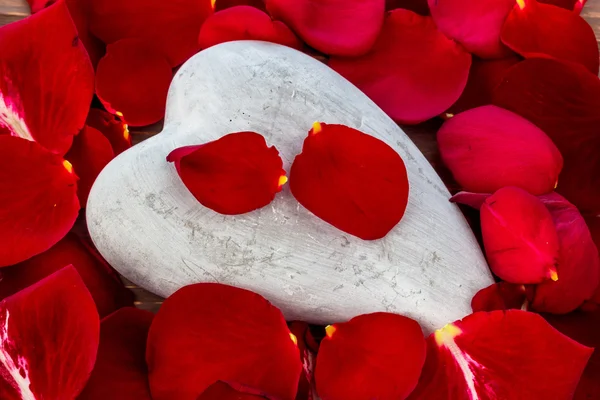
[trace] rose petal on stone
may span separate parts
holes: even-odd
[[[284,400],[294,400],[302,368],[299,353],[281,312],[261,296],[246,290],[219,284],[201,283],[184,287],[176,292],[163,303],[150,328],[146,358],[149,367],[151,392],[154,400],[196,398],[218,380],[236,385],[234,389],[246,393]]]
[[[503,43],[519,54],[526,58],[545,56],[562,60],[580,63],[597,76],[599,70],[599,53],[598,46],[593,29],[585,20],[576,13],[552,5],[542,4],[534,0],[519,0],[504,23],[501,36]]]
[[[266,0],[267,10],[274,19],[283,21],[303,40],[313,48],[329,55],[352,57],[363,55],[371,49],[379,34],[384,20],[385,0]]]
[[[408,399],[419,400],[492,399],[570,399],[593,350],[576,342],[554,329],[540,315],[518,310],[478,312],[438,330],[427,339],[428,348],[427,357],[419,385]]]
[[[109,141],[112,147],[115,156],[130,148],[132,146],[130,133],[128,129],[128,125],[124,123],[122,119],[115,117],[115,115],[99,109],[91,108],[86,121],[87,126],[94,128],[101,132]]]
[[[16,294],[0,301],[0,379],[5,385],[0,384],[0,395],[2,399],[75,399],[83,388],[94,365],[99,341],[99,320],[94,303],[82,280],[72,266],[68,266]]]
[[[388,313],[373,313],[356,317],[347,322],[332,325],[326,328],[327,336],[321,343],[316,363],[315,378],[317,392],[320,397],[327,400],[398,399],[405,399],[416,386],[425,360],[426,344],[421,328],[417,322],[404,316]]]
[[[407,9],[416,13],[425,16],[430,15],[429,4],[428,6],[427,0],[386,0],[386,11],[390,11],[398,8]]]
[[[466,85],[472,56],[462,47],[439,32],[430,17],[424,17],[403,9],[397,9],[388,13],[380,36],[370,52],[366,56],[355,58],[344,58],[332,57],[328,65],[364,92],[396,122],[410,124],[416,124],[441,114],[457,101]],[[440,73],[439,65],[444,65],[444,73]]]
[[[515,187],[504,187],[486,199],[480,210],[481,226],[485,250],[491,270],[500,278],[511,283],[522,284],[538,283],[550,279],[554,281],[561,279],[561,271],[559,263],[559,242],[556,229],[551,214],[539,199],[523,190]]]
[[[522,309],[526,303],[528,291],[525,285],[515,284],[507,282],[498,282],[478,291],[471,301],[471,305],[473,312],[484,311],[490,311],[514,309]]]
[[[481,0],[477,1],[465,0],[428,0],[432,18],[441,32],[450,38],[460,43],[470,52],[482,58],[490,59],[507,57],[512,52],[501,43],[500,36],[502,27],[505,20],[515,5],[515,0]]]
[[[443,162],[448,167],[455,179],[465,191],[480,193],[491,193],[506,186],[516,186],[536,195],[548,193],[554,189],[563,166],[563,159],[557,147],[547,135],[535,125],[517,114],[494,105],[487,105],[463,112],[445,121],[437,134],[437,141]]]
[[[268,399],[264,397],[252,394],[240,392],[236,390],[227,384],[221,381],[218,381],[210,386],[210,387],[197,398],[197,400],[253,400]]]
[[[345,232],[365,240],[373,240],[382,238],[399,223],[405,211],[408,200],[409,186],[405,165],[399,154],[384,142],[360,131],[346,126],[321,123],[316,122],[304,142],[302,152],[296,156],[290,171],[290,188],[293,195],[301,205],[326,222]]]
[[[76,220],[80,206],[77,197],[77,178],[70,164],[59,156],[50,152],[35,142],[8,135],[0,135],[0,199],[0,266],[8,266],[18,263],[47,250],[65,236]]]
[[[107,54],[99,61],[96,77],[96,93],[107,110],[113,114],[122,115],[126,123],[132,126],[144,126],[157,122],[164,117],[165,111],[167,94],[172,77],[172,70],[166,58],[138,39],[124,39],[107,46]]]
[[[100,325],[100,340],[97,359],[89,380],[78,400],[151,400],[148,379],[148,375],[145,357],[146,343],[149,329],[154,316],[151,312],[130,307],[119,310],[103,319]]]
[[[462,191],[457,193],[450,198],[450,202],[466,205],[472,208],[479,210],[485,201],[492,194],[484,193],[475,193]]]
[[[37,142],[52,152],[63,155],[68,151],[74,136],[83,128],[85,120],[93,95],[93,69],[86,51],[79,40],[77,31],[65,4],[62,1],[25,19],[0,28],[0,120],[0,134],[6,134]]]
[[[215,11],[218,12],[223,10],[229,8],[237,6],[251,6],[256,8],[262,11],[266,11],[265,0],[216,0],[215,5]]]
[[[221,43],[238,40],[258,40],[276,43],[297,49],[301,49],[303,45],[293,32],[283,23],[279,21],[272,21],[269,15],[262,11],[254,7],[248,6],[236,6],[216,13],[209,17],[202,26],[199,36],[199,43],[201,48],[205,49]]]

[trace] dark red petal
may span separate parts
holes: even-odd
[[[533,309],[544,312],[559,313],[567,313],[573,311],[585,301],[592,297],[600,279],[600,261],[597,249],[583,218],[575,206],[571,204],[558,194],[554,193],[540,197],[552,215],[558,236],[560,248],[558,275],[559,279],[555,282],[547,282],[537,285],[534,299],[531,305]]]
[[[491,193],[505,186],[516,186],[536,195],[552,192],[556,185],[563,163],[562,156],[550,138],[531,122],[512,112],[492,105],[487,105],[463,112],[444,122],[437,134],[437,140],[442,159],[462,188],[467,191],[481,193]]]
[[[12,265],[25,260],[48,249],[65,236],[76,220],[80,206],[77,197],[77,178],[73,172],[71,165],[60,157],[46,150],[37,143],[16,137],[0,134],[0,244],[0,266]]]
[[[481,0],[477,1],[467,0],[428,0],[432,18],[442,33],[460,43],[470,52],[482,58],[502,58],[512,53],[501,43],[500,36],[503,23],[515,4],[515,0]]]
[[[254,400],[267,399],[267,398],[253,394],[243,393],[236,390],[224,382],[218,381],[212,385],[197,398],[197,400]]]
[[[477,292],[471,301],[471,305],[473,312],[484,311],[490,311],[514,309],[522,309],[527,299],[527,290],[525,286],[506,282],[498,282],[500,283],[495,283]]]
[[[331,67],[359,88],[398,123],[419,123],[443,113],[459,98],[466,85],[472,58],[462,47],[439,32],[430,17],[423,17],[405,9],[398,9],[388,13],[381,34],[370,53],[360,58],[332,58],[329,63]],[[444,65],[444,73],[440,72],[439,65]]]
[[[0,134],[7,134],[38,142],[52,152],[63,156],[68,150],[74,137],[83,127],[93,94],[93,69],[85,49],[79,42],[77,31],[72,21],[65,3],[62,1],[28,18],[0,28],[0,122]]]
[[[407,317],[388,313],[374,313],[356,317],[345,323],[335,324],[326,328],[328,335],[322,340],[317,359],[315,374],[315,379],[318,395],[326,400],[405,399],[416,386],[425,360],[426,344],[421,328],[417,322]]]
[[[150,329],[146,357],[149,368],[152,395],[154,400],[196,398],[218,380],[237,385],[236,390],[254,394],[263,393],[266,397],[284,400],[294,400],[302,368],[298,350],[291,336],[281,312],[262,297],[252,292],[220,284],[201,283],[182,288],[166,300],[157,314]]]
[[[537,125],[555,142],[564,159],[564,167],[559,179],[558,192],[564,195],[584,212],[595,214],[600,213],[600,172],[600,135],[597,130],[600,125],[600,79],[581,66],[548,59],[540,58],[523,61],[511,68],[494,94],[494,104],[515,112]]]
[[[157,122],[164,117],[167,94],[172,77],[172,71],[168,62],[161,54],[156,52],[142,41],[137,39],[124,39],[107,46],[107,54],[99,61],[96,77],[96,93],[107,110],[113,114],[122,115],[128,124],[134,126],[144,126]]]
[[[254,7],[248,6],[236,6],[216,13],[209,17],[202,26],[199,36],[199,44],[202,50],[221,43],[238,40],[260,40],[284,45],[298,49],[302,49],[302,44],[296,36],[286,25],[279,21],[272,21],[268,14]]]
[[[293,321],[288,324],[289,328],[298,347],[303,367],[303,370],[298,385],[298,390],[296,396],[296,400],[312,400],[313,376],[315,355],[312,352],[312,350],[307,342],[313,338],[310,332],[310,327],[307,323],[299,321]]]
[[[92,299],[84,284],[73,267],[68,266],[39,282],[4,300],[0,304],[0,381],[5,380],[22,399],[74,399],[83,388],[94,365],[99,341],[99,319]]]
[[[231,7],[240,6],[251,6],[256,8],[262,11],[266,11],[265,0],[215,0],[215,11],[217,12]]]
[[[86,121],[87,125],[100,131],[109,141],[112,147],[115,156],[132,147],[131,138],[127,125],[121,119],[118,119],[112,114],[99,109],[91,108]]]
[[[518,310],[478,312],[437,331],[429,337],[427,358],[419,384],[409,399],[418,400],[495,399],[570,399],[593,349],[584,346],[568,338],[553,328],[540,315]]]
[[[382,141],[362,132],[343,125],[333,125],[322,123],[315,123],[304,142],[302,152],[296,156],[290,171],[290,189],[295,198],[308,210],[326,222],[345,232],[365,240],[380,239],[396,226],[404,214],[408,200],[409,186],[406,169],[403,160],[392,148]]]
[[[31,10],[31,14],[36,13],[49,6],[55,3],[57,1],[55,0],[27,0]]]
[[[353,57],[363,55],[371,49],[379,34],[383,23],[386,0],[266,0],[266,8],[274,19],[283,21],[291,28],[308,44],[315,49],[329,55]]]
[[[427,0],[386,0],[386,10],[389,11],[399,8],[407,9],[421,15],[425,16],[430,15],[430,12]]]
[[[480,210],[482,234],[488,261],[493,272],[502,279],[511,283],[522,284],[538,283],[549,279],[556,280],[561,278],[561,271],[557,269],[559,257],[559,242],[556,229],[551,214],[541,201],[534,196],[521,189],[514,187],[507,187],[501,189],[486,199]]]
[[[479,210],[485,201],[492,194],[484,193],[474,193],[461,191],[457,193],[450,198],[450,201],[455,203],[460,204],[466,205],[475,209]]]
[[[567,10],[573,11],[578,3],[582,7],[584,7],[580,4],[583,3],[583,0],[538,0],[538,3],[541,3],[548,4],[563,8]]]
[[[597,76],[599,70],[599,53],[598,46],[593,29],[582,17],[575,13],[555,6],[539,3],[535,0],[518,0],[517,5],[510,13],[503,26],[501,35],[503,43],[519,54],[526,58],[545,56],[580,63]]]
[[[215,141],[200,145],[177,148],[168,155],[167,161],[174,163],[181,179],[188,189],[201,204],[221,214],[233,215],[246,213],[268,205],[287,180],[278,151],[274,146],[268,147],[263,135],[253,132],[239,132],[226,135]]]
[[[100,326],[100,341],[97,359],[89,380],[78,400],[151,400],[145,355],[147,336],[154,315],[150,312],[130,307],[119,310],[103,319]]]
[[[133,294],[124,287],[117,275],[101,256],[92,248],[72,233],[68,235],[47,251],[17,265],[0,269],[0,299],[10,296],[41,280],[51,274],[70,264],[74,266],[90,292],[101,317],[106,316],[121,307],[133,305]]]

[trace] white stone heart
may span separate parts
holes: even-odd
[[[400,128],[360,91],[325,65],[297,51],[270,43],[245,41],[226,43],[206,50],[193,57],[179,70],[170,88],[164,131],[120,155],[107,166],[97,179],[87,203],[87,219],[91,237],[101,253],[120,273],[137,284],[161,296],[168,296],[184,285],[200,282],[219,282],[249,289],[263,295],[281,309],[287,318],[323,324],[346,320],[359,314],[380,311],[400,313],[419,320],[426,332],[469,314],[472,295],[493,281],[475,238],[457,207],[449,202],[449,193],[429,163]],[[173,165],[166,162],[166,156],[177,147],[208,142],[232,132],[253,131],[263,134],[269,144],[278,147],[287,172],[314,121],[348,125],[383,140],[398,152],[406,163],[410,182],[410,198],[404,218],[384,239],[366,242],[334,228],[299,205],[286,187],[270,205],[254,212],[237,216],[223,216],[199,204],[180,180]]]

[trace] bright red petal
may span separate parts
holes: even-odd
[[[181,179],[188,189],[201,204],[219,213],[229,215],[243,214],[263,207],[269,204],[286,181],[285,172],[282,168],[283,163],[275,146],[268,147],[263,136],[253,132],[239,132],[226,135],[219,139],[202,145],[181,147],[172,151],[166,160],[174,163]]]
[[[511,68],[494,94],[494,104],[517,113],[540,127],[556,144],[564,159],[564,167],[559,179],[557,191],[579,207],[582,212],[600,213],[600,172],[600,135],[597,130],[600,125],[600,79],[581,66],[548,59],[540,58],[523,61]]]
[[[580,63],[597,76],[599,70],[599,53],[598,46],[593,29],[584,19],[575,13],[555,6],[539,3],[535,0],[518,0],[518,4],[509,15],[502,29],[502,39],[503,43],[519,54],[526,58],[545,56]]]
[[[527,300],[527,289],[524,285],[514,284],[506,282],[498,282],[478,291],[471,301],[471,305],[473,312],[484,311],[490,311],[514,309],[522,309]]]
[[[407,9],[421,15],[425,16],[430,15],[430,12],[427,0],[386,0],[386,10],[389,11],[399,8]]]
[[[380,239],[398,224],[404,214],[408,200],[409,186],[406,169],[403,160],[392,148],[382,141],[362,132],[343,125],[332,125],[316,122],[304,142],[302,152],[296,156],[290,171],[290,189],[295,198],[308,210],[326,222],[345,232],[365,240]]]
[[[540,399],[570,399],[593,350],[573,341],[553,328],[537,314],[515,310],[508,311],[478,312],[466,317],[437,331],[429,337],[427,358],[419,384],[409,399],[418,400],[495,399],[527,400]]]
[[[86,51],[79,41],[77,31],[72,21],[65,3],[62,1],[28,18],[0,28],[0,120],[0,134],[7,134],[38,142],[52,152],[63,155],[68,151],[74,136],[83,128],[85,120],[93,94],[93,69]]]
[[[487,198],[491,196],[491,194],[485,193],[475,193],[460,191],[450,198],[450,201],[454,203],[466,205],[472,208],[479,210]]]
[[[117,119],[114,115],[99,109],[91,108],[86,121],[87,126],[94,128],[101,132],[109,141],[112,147],[115,156],[132,147],[131,138],[127,125],[121,119]]]
[[[149,367],[151,392],[154,400],[196,398],[218,380],[237,385],[236,389],[253,394],[264,393],[266,397],[284,400],[294,400],[302,368],[298,350],[291,337],[285,321],[280,311],[259,295],[245,290],[219,284],[201,283],[182,288],[166,300],[158,312],[150,329],[146,359]]]
[[[329,400],[405,399],[416,387],[425,360],[426,344],[421,328],[417,322],[407,317],[388,313],[375,313],[356,317],[345,323],[335,324],[326,328],[328,335],[321,343],[316,365],[315,380],[318,394],[321,398]]]
[[[113,114],[122,115],[128,124],[134,126],[144,126],[157,122],[164,117],[167,94],[172,77],[172,70],[166,58],[145,45],[143,41],[136,39],[124,39],[107,46],[107,54],[99,61],[96,77],[96,93],[107,110]]]
[[[261,396],[245,393],[240,392],[236,390],[224,382],[218,381],[212,385],[197,398],[197,400],[253,400],[268,399]]]
[[[329,55],[354,57],[366,54],[372,47],[380,32],[384,18],[385,0],[266,0],[267,9],[274,19],[283,21],[291,28],[308,44],[315,49]]]
[[[5,380],[12,388],[13,396],[0,393],[1,399],[43,399],[54,400],[75,398],[83,388],[94,365],[99,341],[99,319],[92,298],[74,268],[69,266],[12,296],[3,300],[0,305],[0,381]]]
[[[200,28],[205,19],[213,13],[212,0],[104,0],[93,1],[91,6],[90,25],[91,32],[106,43],[111,44],[121,39],[134,38],[143,40],[151,48],[151,53],[165,56],[169,61],[171,67],[178,66],[199,51],[197,39]]]
[[[150,394],[147,368],[145,360],[146,341],[151,323],[154,316],[151,312],[129,307],[118,310],[101,321],[100,330],[100,341],[96,363],[86,387],[77,400],[151,400]]]
[[[238,6],[251,6],[263,11],[267,11],[266,10],[265,0],[215,0],[215,12],[221,11],[228,8]]]
[[[65,236],[76,220],[80,206],[77,197],[77,178],[73,172],[71,165],[59,156],[49,152],[35,142],[28,141],[21,138],[0,134],[0,199],[0,266],[6,266],[18,263],[47,250]]]
[[[332,58],[328,65],[364,92],[396,122],[412,124],[422,122],[443,113],[459,98],[466,85],[472,57],[462,47],[439,32],[430,17],[422,17],[408,10],[398,9],[387,14],[382,32],[370,53],[360,58]],[[439,65],[444,65],[443,73],[439,70]]]

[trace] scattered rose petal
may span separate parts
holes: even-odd
[[[388,313],[374,313],[356,317],[345,323],[335,324],[326,328],[328,335],[321,343],[316,365],[315,380],[318,394],[321,398],[329,400],[350,400],[379,399],[384,400],[405,399],[416,386],[425,360],[426,344],[421,328],[417,322],[404,316]]]
[[[142,39],[151,50],[151,54],[162,55],[168,59],[171,67],[178,66],[199,51],[197,39],[200,28],[205,19],[213,13],[213,0],[102,0],[92,2],[91,6],[90,23],[91,32],[107,44],[111,44],[119,40],[131,38]]]
[[[383,237],[398,224],[404,214],[408,200],[409,186],[406,169],[402,158],[386,143],[362,132],[343,125],[334,125],[316,122],[304,142],[302,152],[296,156],[290,171],[290,189],[295,198],[308,210],[326,222],[345,232],[365,240],[375,240]]]
[[[471,305],[473,312],[484,311],[490,311],[514,309],[522,309],[526,305],[528,292],[527,288],[523,285],[506,282],[498,282],[478,291],[471,301]]]
[[[503,23],[515,5],[515,0],[428,0],[432,18],[441,32],[450,38],[460,43],[470,52],[482,58],[502,58],[512,53],[501,43],[500,36]]]
[[[4,386],[0,388],[0,397],[7,400],[18,399],[74,399],[83,388],[94,365],[99,341],[99,319],[92,298],[75,270],[72,266],[68,266],[24,290],[0,302],[0,381],[4,381]]]
[[[587,22],[576,13],[555,6],[539,3],[535,0],[518,0],[517,5],[511,12],[503,25],[501,37],[504,44],[525,58],[547,56],[563,60],[572,61],[581,64],[597,75],[599,71],[599,53],[598,46],[593,29]]]
[[[112,114],[99,109],[91,108],[87,118],[86,124],[91,127],[96,129],[102,133],[109,141],[112,147],[115,156],[132,147],[131,138],[127,125],[122,120],[118,119]]]
[[[96,92],[101,101],[108,111],[114,114],[123,115],[126,122],[133,126],[144,126],[157,122],[164,117],[167,94],[172,77],[172,71],[170,65],[164,57],[137,39],[126,39],[108,45],[106,55],[99,61],[96,77]]]
[[[561,278],[561,270],[557,274],[559,243],[556,229],[550,213],[541,201],[534,196],[521,189],[514,187],[507,187],[501,189],[486,199],[480,210],[482,232],[486,255],[492,271],[500,278],[511,283],[522,284],[538,283],[548,279],[555,281]]]
[[[541,3],[548,4],[563,8],[564,9],[572,11],[576,9],[575,8],[576,4],[581,4],[582,0],[538,0],[538,3]]]
[[[154,315],[150,312],[130,307],[119,310],[102,320],[100,326],[100,341],[97,359],[89,380],[78,400],[151,400],[148,379],[148,374],[145,359],[146,342],[149,329]]]
[[[511,68],[494,94],[494,104],[517,113],[540,127],[556,144],[564,159],[564,167],[559,179],[557,191],[565,196],[583,212],[600,213],[600,172],[600,136],[597,131],[600,124],[600,79],[581,66],[543,58],[526,60]]]
[[[221,43],[238,40],[260,40],[279,44],[298,49],[302,49],[302,44],[296,36],[286,25],[279,21],[272,21],[269,15],[262,11],[254,7],[248,6],[237,6],[218,12],[207,18],[200,31],[199,40],[199,44],[202,50]]]
[[[239,132],[226,135],[215,141],[200,145],[181,147],[174,150],[167,156],[167,161],[173,162],[182,181],[195,198],[203,205],[219,213],[229,215],[243,214],[266,206],[271,202],[287,180],[278,151],[274,146],[268,147],[263,135],[253,132]]]
[[[399,8],[407,9],[421,15],[425,16],[430,15],[429,4],[428,6],[427,0],[386,0],[386,10],[389,11]]]
[[[27,0],[28,3],[30,7],[31,11],[32,14],[36,13],[49,6],[55,3],[57,1],[55,0]]]
[[[550,138],[541,130],[532,123],[512,112],[492,105],[488,105],[465,111],[444,122],[437,134],[437,140],[443,162],[450,170],[456,181],[467,191],[482,193],[491,193],[505,186],[516,186],[536,195],[552,192],[556,185],[563,163],[562,156]]]
[[[462,191],[457,193],[450,198],[450,201],[454,203],[466,205],[472,208],[479,210],[485,201],[492,194],[484,193],[478,193],[466,192]]]
[[[215,5],[215,12],[221,11],[228,8],[238,6],[251,6],[263,11],[267,11],[266,10],[265,0],[216,0]]]
[[[77,178],[72,169],[71,165],[60,157],[44,149],[38,143],[7,135],[0,135],[0,199],[0,266],[6,266],[18,263],[47,250],[65,236],[76,220],[80,206],[77,197]]]
[[[263,399],[267,400],[267,398],[253,394],[243,393],[236,390],[224,382],[219,381],[213,384],[200,395],[197,400],[258,400]]]
[[[328,65],[359,88],[367,95],[393,119],[400,123],[415,124],[439,115],[449,108],[460,96],[465,87],[471,63],[471,56],[462,47],[439,32],[431,18],[420,16],[408,10],[398,9],[388,13],[381,34],[370,53],[362,57],[350,59],[332,57]],[[440,72],[439,65],[444,65],[444,73]]]
[[[146,357],[149,368],[151,392],[154,400],[196,398],[218,380],[237,385],[236,390],[252,394],[263,393],[265,397],[283,400],[294,400],[302,367],[298,350],[291,336],[281,312],[260,295],[241,289],[219,284],[201,283],[181,288],[163,303],[150,328]]]
[[[38,142],[52,152],[63,155],[68,151],[74,136],[83,128],[85,120],[93,94],[93,69],[85,49],[79,42],[77,31],[72,21],[65,3],[62,1],[28,18],[0,28],[0,120],[0,134],[7,134]]]
[[[328,55],[355,57],[365,54],[371,49],[379,34],[383,23],[386,0],[266,0],[266,7],[273,18],[284,22],[300,36],[310,46]]]

